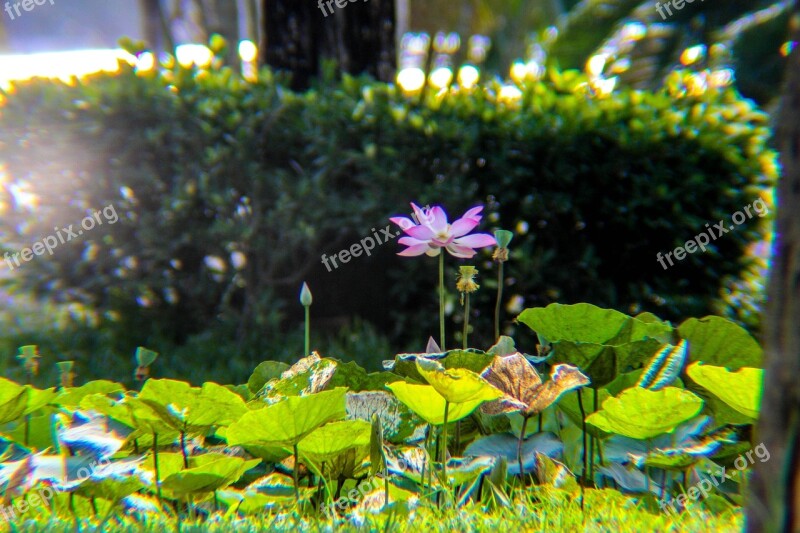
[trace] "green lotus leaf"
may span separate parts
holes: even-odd
[[[144,488],[144,484],[138,476],[115,476],[97,480],[90,479],[80,485],[80,486],[75,492],[85,497],[106,499],[114,502],[118,501]]]
[[[230,446],[247,444],[274,447],[293,446],[318,427],[328,422],[345,418],[346,414],[345,405],[346,388],[338,388],[305,396],[291,396],[279,402],[257,410],[249,411],[228,427],[225,436]]]
[[[440,425],[444,423],[445,400],[431,385],[420,385],[399,381],[386,385],[402,403],[427,422],[433,425]],[[448,422],[454,422],[468,416],[484,402],[483,398],[463,403],[450,403],[448,410]]]
[[[690,365],[687,369],[687,373],[692,380],[710,392],[738,412],[753,420],[758,417],[764,381],[762,369],[741,367],[735,372],[731,372],[727,368],[702,364],[698,362]]]
[[[763,368],[763,350],[755,339],[742,327],[727,319],[714,316],[709,316],[701,319],[691,318],[682,323],[678,329],[679,335],[689,343],[689,362],[701,361],[706,364],[727,368],[734,371],[742,367]]]
[[[344,420],[330,423],[316,429],[298,443],[298,451],[317,462],[327,461],[349,449],[361,447],[367,449],[370,443],[371,423],[360,420]]]
[[[578,304],[572,305],[552,304],[544,308],[526,309],[517,319],[525,324],[550,343],[554,352],[551,360],[553,364],[564,363],[575,365],[590,378],[592,388],[602,387],[614,380],[618,373],[639,368],[658,348],[662,343],[661,339],[672,338],[672,328],[667,324],[656,321],[642,321],[611,309],[602,309],[590,304]]]
[[[337,361],[327,358],[321,358],[316,352],[311,355],[303,358],[282,373],[280,379],[273,379],[266,383],[255,397],[269,404],[278,402],[287,397],[313,394],[321,391],[327,387],[337,368]]]
[[[682,471],[697,463],[698,458],[688,454],[668,454],[658,451],[653,451],[648,454],[642,463],[649,467],[658,468],[666,470],[678,470]]]
[[[489,353],[474,349],[457,349],[445,352],[445,356],[442,362],[443,366],[447,369],[465,369],[480,374],[494,359],[495,354]]]
[[[449,351],[436,353],[418,353],[400,354],[396,356],[392,369],[395,374],[421,382],[425,381],[417,369],[416,362],[418,358],[422,358],[437,361],[446,369],[454,369],[463,368],[479,374],[493,361],[494,354],[489,353],[474,349],[457,349]]]
[[[346,363],[336,360],[336,370],[328,385],[331,387],[346,387],[351,391],[357,392],[362,391],[384,391],[384,384],[403,379],[400,376],[391,372],[377,372],[369,373],[353,361]]]
[[[53,427],[52,412],[52,408],[43,414],[38,416],[31,416],[27,429],[28,439],[28,446],[39,450],[43,450],[55,446]],[[16,442],[21,443],[25,442],[26,430],[26,425],[20,423],[11,431],[7,432],[7,435],[15,439]]]
[[[56,402],[63,407],[77,407],[85,397],[94,394],[108,395],[114,393],[121,393],[125,391],[125,387],[118,383],[106,380],[91,381],[79,387],[68,388],[61,391],[56,398]]]
[[[615,433],[635,439],[648,439],[674,430],[677,426],[698,414],[704,405],[702,399],[688,391],[672,387],[667,387],[658,391],[653,391],[637,387],[623,391],[619,397],[610,397],[603,402],[601,410],[587,417],[586,422],[610,433]]]
[[[498,340],[486,353],[497,356],[504,356],[513,354],[517,352],[514,341],[511,337],[505,336],[500,336]]]
[[[488,401],[495,400],[503,396],[503,393],[491,385],[479,375],[470,370],[462,368],[445,369],[441,364],[433,360],[422,358],[418,358],[416,362],[417,370],[434,389],[450,403],[462,403],[478,401]]]
[[[128,398],[120,400],[116,400],[103,393],[93,393],[85,396],[80,400],[79,405],[80,409],[87,410],[93,410],[127,426],[136,429],[137,425],[132,415],[132,410],[127,403]]]
[[[260,458],[266,462],[271,463],[279,463],[291,455],[284,447],[274,446],[247,445],[243,447],[246,452],[255,457]]]
[[[448,486],[457,486],[467,484],[472,482],[480,476],[494,467],[495,463],[494,458],[484,456],[482,457],[454,458],[447,459],[447,477],[449,482]],[[442,478],[442,469],[441,464],[435,462],[434,467],[439,477]]]
[[[271,473],[252,482],[243,490],[237,490],[229,488],[217,492],[218,499],[228,506],[234,506],[237,512],[245,514],[262,514],[265,510],[276,507],[295,506],[295,490],[292,478],[284,474],[276,473]],[[301,501],[308,500],[316,490],[316,488],[299,487]]]
[[[28,403],[29,388],[4,378],[0,378],[0,424],[4,424],[20,418],[24,413]]]
[[[184,460],[181,452],[158,452],[158,458],[159,476],[162,481],[167,477],[184,469]],[[142,470],[148,471],[154,475],[155,471],[154,455],[151,453],[144,460],[139,467]],[[152,480],[155,484],[155,479],[153,476]]]
[[[163,379],[148,379],[137,399],[148,404],[162,419],[169,426],[179,431],[196,432],[215,426],[227,425],[239,419],[248,410],[243,398],[225,387],[212,382],[204,383],[201,388],[192,387],[186,382]]]
[[[274,379],[279,379],[282,373],[291,368],[287,363],[275,361],[264,361],[256,367],[248,380],[247,385],[250,391],[254,394],[258,393],[266,383]]]
[[[580,489],[575,476],[566,465],[541,452],[537,452],[535,457],[536,463],[536,474],[539,482],[572,493],[578,492]]]
[[[165,443],[179,436],[180,432],[174,428],[172,419],[166,423],[165,418],[169,419],[169,414],[164,407],[156,402],[143,400],[135,397],[126,397],[123,403],[129,411],[132,427],[136,429],[138,434],[150,435],[154,434],[158,435],[160,440]],[[133,435],[128,438],[136,438]]]
[[[58,395],[54,388],[44,389],[39,389],[29,386],[29,394],[27,403],[24,414],[30,414],[51,403]]]
[[[195,493],[210,492],[229,485],[238,480],[246,471],[260,463],[260,459],[247,460],[222,454],[204,454],[192,458],[190,468],[171,474],[163,479],[161,488],[180,495]]]

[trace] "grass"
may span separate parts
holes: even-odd
[[[457,509],[440,510],[430,507],[420,507],[409,513],[337,519],[303,517],[292,511],[246,517],[227,517],[218,512],[203,520],[181,520],[180,530],[176,520],[157,515],[144,516],[138,522],[127,516],[112,517],[105,525],[105,530],[117,532],[157,532],[168,531],[197,532],[301,531],[320,532],[379,531],[384,532],[477,531],[572,532],[577,531],[627,533],[653,532],[741,531],[744,523],[740,508],[713,515],[697,503],[678,515],[647,508],[648,504],[610,489],[586,490],[582,512],[579,495],[552,488],[534,487],[510,506],[489,510],[477,503]],[[41,515],[34,517],[29,514],[26,519],[10,525],[11,531],[30,532],[64,533],[80,530],[95,530],[98,519],[81,518],[76,520]],[[0,530],[9,525],[0,521]]]

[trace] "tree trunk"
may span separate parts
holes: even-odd
[[[351,2],[344,0],[343,7],[338,7],[335,0],[302,1],[292,0],[263,0],[263,24],[262,61],[277,70],[286,70],[292,74],[292,89],[299,90],[309,87],[311,80],[320,75],[323,60],[334,60],[342,71],[352,74],[366,73],[380,80],[387,81],[393,80],[396,62],[395,41],[395,9],[394,0],[368,0]]]
[[[174,54],[174,44],[169,26],[169,22],[161,4],[160,0],[140,0],[140,7],[142,15],[144,39],[154,52],[158,55],[162,52],[168,52]]]
[[[207,30],[209,35],[216,33],[224,37],[228,44],[227,52],[225,58],[225,63],[229,66],[236,70],[240,70],[241,64],[238,52],[239,39],[238,14],[238,5],[236,1],[232,0],[215,0],[208,4],[209,9],[206,15],[206,20],[208,24]]]
[[[258,0],[244,0],[245,4],[247,25],[247,38],[251,40],[256,44],[260,42],[259,35],[260,31],[259,30],[260,25],[258,4]]]
[[[747,529],[752,532],[773,531],[800,531],[800,419],[800,214],[800,107],[800,47],[795,47],[789,58],[783,95],[776,133],[783,171],[778,186],[774,257],[769,282],[764,335],[766,353],[764,390],[761,408],[761,415],[754,443],[763,443],[770,455],[768,461],[755,463],[747,512]],[[800,16],[800,2],[795,2],[794,17]],[[800,37],[799,32],[793,40],[797,41]]]
[[[0,53],[10,52],[10,46],[7,31],[5,26],[6,22],[5,23],[4,17],[0,17]]]

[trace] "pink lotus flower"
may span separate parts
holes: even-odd
[[[389,219],[401,228],[407,234],[397,242],[408,247],[397,255],[404,256],[418,256],[424,253],[435,258],[444,247],[452,256],[463,258],[472,258],[476,253],[475,249],[496,245],[496,241],[494,237],[488,234],[478,234],[466,235],[478,225],[482,217],[479,213],[484,209],[482,205],[469,210],[459,219],[450,224],[444,210],[439,206],[423,209],[411,202],[415,214],[416,222],[406,217],[394,217]]]

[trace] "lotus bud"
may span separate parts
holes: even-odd
[[[301,303],[304,307],[308,307],[312,305],[313,299],[312,294],[306,282],[304,282],[301,289],[300,298]]]

